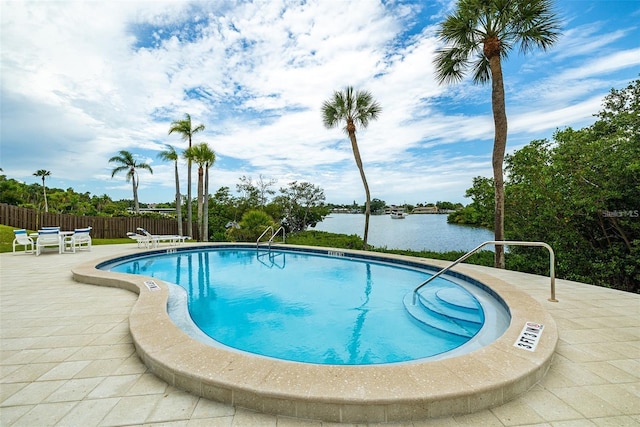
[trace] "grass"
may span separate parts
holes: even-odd
[[[4,225],[0,225],[0,253],[12,252],[13,246],[14,235],[13,230],[17,228]],[[120,238],[116,239],[92,239],[92,245],[105,245],[116,244],[135,243],[132,239],[126,238]],[[29,232],[35,232],[32,230],[26,230]]]
[[[288,235],[285,242],[289,244],[352,249],[361,249],[363,245],[362,239],[356,235],[345,235],[313,230],[309,230],[303,232],[295,233]],[[381,248],[370,247],[370,250],[377,252],[398,254],[417,257],[453,261],[464,255],[463,251],[438,252],[430,251],[416,251]],[[12,244],[14,237],[13,230],[16,228],[0,224],[0,253],[7,252],[12,252]],[[482,251],[475,254],[465,261],[466,263],[488,266],[493,266],[493,252],[487,251]],[[92,245],[132,244],[136,243],[131,239],[127,238],[109,239],[97,239],[93,238]]]

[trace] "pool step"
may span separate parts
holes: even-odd
[[[484,317],[482,309],[473,296],[464,289],[449,285],[434,284],[424,288],[415,298],[416,302],[414,305],[414,293],[410,292],[405,295],[403,302],[408,313],[417,321],[427,327],[443,332],[469,338],[473,337],[481,328],[484,322]]]

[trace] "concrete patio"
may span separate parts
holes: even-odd
[[[141,252],[135,244],[92,247],[92,251],[73,254],[44,253],[40,256],[0,254],[0,426],[121,426],[125,425],[166,426],[327,426],[336,424],[261,414],[199,398],[168,385],[151,374],[135,353],[128,327],[128,316],[138,295],[125,290],[80,284],[71,279],[71,267],[110,255]],[[549,278],[479,267],[472,267],[486,274],[496,276],[531,295],[551,313],[558,326],[560,339],[552,365],[545,378],[530,390],[509,403],[468,415],[384,425],[427,426],[640,426],[640,296],[563,280],[557,280],[556,303],[549,302]]]

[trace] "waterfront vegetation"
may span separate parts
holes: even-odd
[[[326,247],[345,249],[361,249],[363,245],[363,239],[356,235],[347,235],[311,230],[307,230],[294,233],[286,237],[286,244]],[[369,250],[378,252],[389,253],[433,259],[448,260],[452,261],[457,259],[465,253],[461,251],[438,252],[432,251],[391,250],[384,248],[377,248],[369,246]],[[0,253],[11,252],[14,235],[13,231],[16,227],[11,227],[4,225],[0,225]],[[469,258],[466,262],[479,265],[490,266],[493,264],[493,252],[487,251],[483,251]],[[92,245],[123,244],[136,245],[130,238],[124,238],[120,239],[92,239]]]
[[[505,168],[508,179],[505,183],[507,214],[505,224],[506,240],[542,241],[551,245],[557,256],[557,273],[559,277],[634,292],[640,292],[640,80],[636,80],[620,91],[613,89],[604,101],[604,108],[597,116],[597,121],[591,126],[577,130],[567,128],[556,132],[552,141],[536,140],[506,157]],[[466,195],[473,201],[463,209],[450,215],[448,220],[453,223],[490,226],[493,220],[493,184],[490,178],[476,177]],[[512,248],[506,268],[540,274],[548,274],[548,262],[543,252],[526,248]]]

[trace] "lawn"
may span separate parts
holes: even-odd
[[[13,246],[14,235],[13,230],[17,228],[4,225],[0,225],[0,253],[8,252],[12,252]],[[133,239],[125,238],[120,238],[116,239],[92,239],[92,245],[120,244],[130,243],[134,243]],[[32,229],[27,231],[32,232]]]

